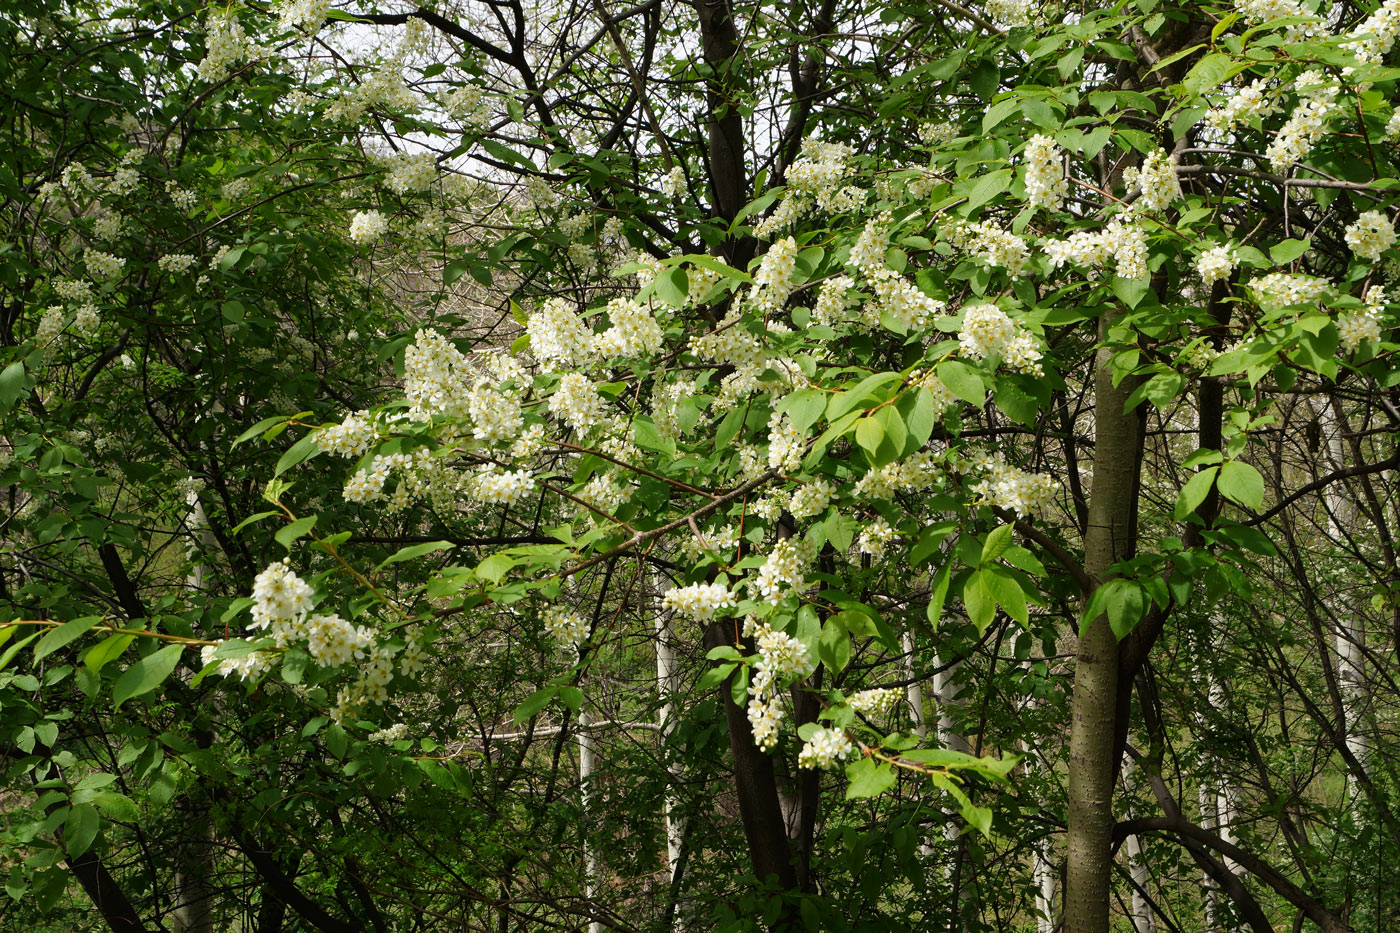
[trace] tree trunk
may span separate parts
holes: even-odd
[[[1071,716],[1065,916],[1065,933],[1108,933],[1109,921],[1113,804],[1115,712],[1119,669],[1118,643],[1105,614],[1083,623],[1077,649]],[[1134,551],[1136,528],[1136,503],[1143,438],[1138,412],[1123,408],[1136,383],[1128,378],[1115,387],[1110,362],[1115,351],[1109,346],[1099,347],[1095,367],[1095,454],[1088,526],[1084,537],[1085,569],[1091,590],[1083,594],[1085,601],[1110,575],[1109,567]],[[1116,313],[1109,312],[1100,319],[1100,339],[1104,344]]]

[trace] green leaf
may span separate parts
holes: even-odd
[[[920,387],[902,395],[896,405],[907,431],[907,438],[900,457],[908,456],[921,449],[929,440],[937,423],[938,413],[935,409],[932,393],[926,388]]]
[[[928,605],[926,609],[926,617],[935,629],[939,627],[950,583],[952,560],[948,560],[943,566],[935,578],[931,591]]]
[[[99,616],[89,616],[72,620],[47,632],[34,648],[33,659],[36,663],[55,651],[67,645],[82,635],[103,619]]]
[[[682,308],[686,304],[688,289],[688,279],[686,271],[682,268],[676,267],[659,274],[653,281],[653,293],[668,305],[674,308]]]
[[[248,517],[234,527],[230,533],[235,536],[244,528],[251,524],[258,522],[268,517],[277,514],[281,513],[277,510],[267,510]]]
[[[785,411],[798,431],[805,435],[808,431],[821,417],[827,407],[827,394],[817,389],[808,388],[792,393],[783,399],[779,406],[780,410]]]
[[[897,779],[890,764],[883,762],[876,762],[873,758],[863,757],[847,766],[845,772],[849,783],[846,793],[846,799],[851,800],[875,797],[895,786]]]
[[[1296,239],[1285,239],[1269,249],[1269,255],[1278,265],[1285,265],[1299,258],[1307,252],[1311,245],[1308,241]]]
[[[1174,520],[1181,520],[1194,513],[1207,496],[1215,481],[1218,467],[1212,466],[1193,475],[1183,487],[1178,496],[1174,512]]]
[[[84,665],[91,673],[96,674],[108,663],[121,655],[134,639],[135,635],[125,634],[115,634],[100,642],[88,651],[84,658]]]
[[[131,698],[150,692],[160,685],[173,671],[180,659],[183,649],[182,645],[175,644],[166,646],[140,659],[130,666],[117,680],[113,689],[113,698],[114,708],[120,707],[122,703]]]
[[[1010,524],[1000,526],[989,533],[984,544],[979,564],[981,566],[985,566],[1000,558],[1013,544],[1012,534],[1013,530]]]
[[[16,361],[9,364],[0,374],[0,414],[8,413],[14,406],[24,388],[26,377],[25,367],[23,361]]]
[[[828,401],[826,415],[828,422],[834,423],[840,418],[860,406],[864,408],[886,400],[887,396],[876,391],[882,387],[902,379],[898,372],[885,372],[868,376],[850,390],[834,394]]]
[[[736,663],[731,662],[720,664],[706,671],[699,680],[696,688],[698,692],[703,694],[719,686],[725,682],[736,667]]]
[[[454,547],[453,543],[448,541],[434,541],[415,544],[403,547],[385,559],[377,566],[376,570],[383,569],[387,565],[411,560],[421,556]]]
[[[315,436],[309,434],[297,442],[282,455],[279,459],[274,469],[274,477],[279,476],[291,467],[308,460],[313,459],[323,452],[315,440]]]
[[[40,632],[35,631],[14,644],[9,646],[0,657],[0,670],[4,669],[23,648],[40,636]],[[9,638],[12,633],[18,631],[18,627],[11,627],[6,629],[5,640]]]
[[[1222,495],[1231,500],[1248,508],[1256,510],[1261,507],[1264,493],[1264,481],[1258,470],[1249,464],[1238,460],[1232,460],[1223,464],[1220,469],[1217,485]]]
[[[1227,77],[1234,62],[1230,55],[1220,52],[1210,52],[1201,58],[1189,71],[1182,82],[1186,89],[1193,94],[1202,94],[1219,86]]]
[[[981,407],[985,403],[986,389],[982,379],[974,370],[961,362],[949,360],[939,364],[937,368],[937,376],[953,394],[977,407]]]
[[[1097,588],[1086,604],[1081,622],[1081,636],[1094,620],[1106,614],[1111,628],[1115,635],[1120,640],[1128,634],[1142,618],[1147,608],[1147,602],[1144,590],[1138,582],[1130,579],[1118,577],[1107,581]]]
[[[849,662],[851,654],[850,638],[845,626],[834,616],[828,618],[822,628],[818,644],[818,654],[821,661],[834,675],[841,672]]]
[[[878,419],[871,417],[866,417],[859,420],[856,425],[855,438],[858,445],[862,448],[874,459],[877,451],[885,438],[885,430]]]
[[[326,743],[328,751],[336,758],[343,759],[348,749],[348,736],[344,728],[338,723],[333,723],[326,729]]]
[[[546,707],[560,689],[557,685],[549,685],[535,692],[515,709],[512,716],[515,723],[520,724],[530,719]]]
[[[70,808],[64,822],[64,847],[70,858],[79,856],[88,851],[95,840],[101,823],[101,818],[96,808],[90,803],[79,803]]]
[[[304,516],[289,523],[277,531],[274,536],[275,540],[290,552],[294,542],[307,535],[317,522],[318,516]]]
[[[570,685],[566,685],[559,688],[559,696],[562,703],[575,714],[580,710],[585,696],[580,688]]]
[[[980,637],[995,618],[995,600],[987,586],[982,571],[975,570],[965,579],[963,587],[963,601],[968,613],[969,618],[976,628]]]
[[[98,808],[108,819],[126,822],[134,822],[140,819],[140,811],[134,802],[124,794],[114,791],[102,791],[90,796],[90,802]]]
[[[984,567],[981,572],[984,584],[998,604],[1006,614],[1023,626],[1029,623],[1028,606],[1020,583],[1013,574],[1000,567]]]

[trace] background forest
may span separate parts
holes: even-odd
[[[8,2],[0,13],[0,868],[0,929],[20,931],[1022,931],[1385,931],[1400,928],[1400,581],[1396,535],[1400,280],[1400,1],[1031,1],[700,0],[392,2]]]

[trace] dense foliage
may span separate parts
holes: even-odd
[[[1398,922],[1395,702],[1400,623],[1392,471],[1400,464],[1396,353],[1400,4],[1135,0],[1107,8],[992,0],[983,7],[848,2],[432,5],[19,3],[0,16],[1,392],[7,495],[0,574],[0,682],[7,928],[148,930],[687,929],[1386,930]]]

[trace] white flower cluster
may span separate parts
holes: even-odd
[[[1276,106],[1268,96],[1269,80],[1261,78],[1238,90],[1220,107],[1212,109],[1205,117],[1206,123],[1217,131],[1223,137],[1231,133],[1240,123],[1257,118],[1262,118],[1274,112]]]
[[[1175,158],[1167,155],[1164,150],[1159,149],[1147,154],[1140,168],[1128,168],[1124,173],[1124,180],[1129,188],[1139,187],[1142,191],[1133,206],[1136,211],[1158,212],[1164,210],[1174,201],[1183,197],[1177,175]]]
[[[127,260],[89,247],[84,252],[84,262],[88,272],[93,278],[102,280],[114,278],[120,274]]]
[[[189,254],[168,254],[160,257],[157,262],[158,267],[163,271],[170,274],[179,274],[187,271],[196,263],[196,256]]]
[[[804,744],[798,756],[798,767],[804,769],[830,769],[853,753],[855,749],[843,730],[832,728],[817,728]]]
[[[432,152],[407,153],[399,152],[382,161],[388,170],[385,180],[386,186],[399,195],[426,190],[437,179],[437,171]]]
[[[392,651],[386,646],[380,645],[373,648],[361,668],[359,676],[353,685],[339,689],[337,696],[337,703],[331,712],[331,718],[342,726],[353,712],[371,703],[382,704],[388,700],[388,686],[393,676]]]
[[[850,697],[847,702],[850,707],[858,713],[869,716],[880,716],[889,712],[901,698],[901,691],[891,688],[873,688],[860,691]]]
[[[1315,22],[1289,25],[1284,33],[1288,41],[1297,41],[1307,37],[1323,34],[1325,30],[1322,23],[1317,21],[1314,12],[1299,0],[1242,0],[1238,7],[1243,18],[1252,25],[1262,25],[1275,20],[1287,17],[1307,17]]]
[[[1310,276],[1285,273],[1271,273],[1251,280],[1249,284],[1257,302],[1278,306],[1287,306],[1315,304],[1332,293],[1332,285],[1326,279]]]
[[[368,741],[389,744],[408,738],[408,726],[404,723],[398,723],[391,726],[371,733],[368,737]]]
[[[97,218],[93,221],[93,233],[98,239],[109,240],[117,238],[123,233],[125,226],[125,218],[119,213],[112,212]]]
[[[734,607],[736,603],[734,596],[726,586],[720,583],[697,583],[688,586],[670,589],[663,597],[663,607],[676,611],[698,621],[707,621],[713,618],[716,612]]]
[[[366,453],[378,435],[369,412],[364,409],[348,416],[339,424],[320,429],[315,435],[317,445],[326,452],[343,457],[358,457]]]
[[[876,299],[876,306],[870,310],[874,319],[871,324],[878,323],[883,314],[908,333],[916,333],[927,329],[932,323],[933,319],[944,312],[946,305],[943,301],[929,297],[911,282],[889,269],[880,269],[871,279]]]
[[[187,212],[194,209],[198,203],[200,197],[196,191],[179,186],[174,180],[168,180],[165,185],[167,194],[175,205],[182,210]]]
[[[622,505],[630,499],[634,486],[620,480],[619,471],[613,470],[591,478],[578,493],[579,498],[610,516]],[[597,524],[602,518],[592,511],[581,507],[578,511]]]
[[[365,656],[365,649],[373,646],[373,633],[366,627],[357,627],[336,615],[317,614],[306,621],[304,634],[307,641],[308,652],[317,663],[326,667],[338,667]]]
[[[368,245],[377,241],[386,231],[388,227],[388,219],[378,211],[371,210],[356,213],[351,221],[348,234],[351,241],[358,245]]]
[[[1031,0],[986,0],[985,8],[989,18],[998,25],[1006,27],[1028,26],[1031,22]]]
[[[529,470],[504,471],[492,466],[487,466],[472,475],[467,488],[468,494],[477,501],[489,505],[515,505],[522,501],[535,490],[535,481]]]
[[[34,332],[34,346],[47,347],[62,335],[67,316],[63,311],[63,304],[55,304],[39,318],[39,325]]]
[[[1332,78],[1320,71],[1314,70],[1299,75],[1294,85],[1302,99],[1267,148],[1265,154],[1276,172],[1286,172],[1295,163],[1305,158],[1320,139],[1326,134],[1331,117],[1339,109],[1336,100],[1338,89]]]
[[[928,148],[937,148],[947,144],[957,136],[957,127],[949,121],[940,122],[928,121],[919,124],[917,131],[920,142]]]
[[[681,550],[689,559],[698,560],[707,548],[722,555],[732,553],[738,545],[739,540],[736,528],[730,524],[716,529],[706,531],[703,542],[692,534],[681,540]]]
[[[99,325],[99,314],[97,306],[89,302],[78,307],[75,311],[73,325],[76,332],[85,336],[91,336],[96,332]]]
[[[463,121],[468,128],[480,130],[485,129],[490,125],[491,113],[484,103],[484,90],[480,87],[468,84],[447,91],[441,97],[442,103],[448,114]]]
[[[1101,267],[1110,257],[1115,262],[1117,274],[1125,278],[1139,279],[1148,277],[1146,235],[1137,224],[1115,217],[1099,232],[1077,231],[1065,240],[1045,240],[1042,246],[1055,269],[1069,261],[1088,267]]]
[[[331,8],[331,0],[284,0],[281,6],[278,28],[283,31],[298,29],[311,33],[316,31],[325,20]]]
[[[1380,211],[1369,211],[1361,214],[1355,223],[1348,226],[1345,231],[1345,238],[1348,245],[1359,258],[1372,261],[1378,261],[1384,252],[1394,246],[1397,236],[1394,225],[1388,217]]]
[[[1378,65],[1400,38],[1400,0],[1386,0],[1378,9],[1352,31],[1350,40],[1342,46],[1353,52],[1360,61]]]
[[[254,680],[262,676],[271,666],[274,656],[273,652],[253,651],[238,657],[218,659],[214,657],[220,645],[206,645],[201,648],[201,663],[206,667],[215,663],[214,673],[223,676],[235,676],[245,680]],[[237,642],[235,638],[228,642]]]
[[[853,488],[853,495],[859,499],[888,500],[899,492],[924,490],[936,484],[941,474],[935,455],[927,451],[920,451],[904,459],[869,471],[856,482]]]
[[[803,141],[798,157],[787,170],[786,182],[795,192],[812,199],[825,210],[835,210],[840,208],[833,203],[851,171],[849,163],[853,150],[846,144],[821,141],[813,136]]]
[[[770,415],[768,441],[768,464],[769,468],[788,473],[796,472],[799,468],[805,451],[805,438],[787,414],[775,411]]]
[[[576,649],[588,637],[588,622],[583,616],[575,612],[556,608],[552,608],[544,614],[543,621],[547,635],[562,647]]]
[[[1228,245],[1218,245],[1207,249],[1197,258],[1197,270],[1207,288],[1211,287],[1215,282],[1227,279],[1235,267],[1236,260],[1233,248]]]
[[[1001,455],[979,452],[971,458],[970,467],[982,473],[982,478],[971,486],[971,492],[978,497],[979,504],[985,504],[1010,510],[1022,517],[1028,516],[1038,509],[1050,505],[1057,488],[1055,482],[1047,474],[1033,474],[1007,464]]]
[[[253,47],[232,10],[211,12],[204,22],[206,55],[197,68],[198,79],[209,82],[217,82],[226,77],[231,67],[238,62],[252,57]]]
[[[1025,174],[1025,187],[1028,204],[1033,208],[1043,206],[1054,211],[1061,207],[1067,194],[1067,184],[1061,151],[1052,138],[1037,133],[1029,141],[1025,150],[1026,169]]]
[[[251,612],[252,621],[247,628],[256,631],[265,630],[274,637],[278,647],[284,647],[301,634],[303,620],[312,608],[312,588],[290,569],[289,561],[284,560],[270,565],[255,578],[252,595],[254,602]]]
[[[890,229],[893,223],[893,216],[887,210],[868,220],[850,251],[848,263],[868,277],[873,276],[885,266],[885,257],[889,247]]]
[[[539,311],[528,316],[526,326],[531,351],[546,372],[576,367],[587,363],[591,357],[591,332],[585,323],[571,308],[565,299],[553,298],[546,301]]]
[[[465,405],[473,425],[472,431],[474,437],[487,443],[514,439],[521,429],[523,418],[520,401],[515,395],[494,391],[487,379],[479,379],[465,397]]]
[[[986,222],[965,223],[955,222],[944,226],[945,236],[954,247],[986,262],[990,265],[1004,268],[1014,277],[1021,275],[1032,256],[1024,238]]]
[[[768,751],[776,745],[779,725],[783,715],[777,696],[777,690],[786,684],[790,679],[806,670],[809,660],[807,648],[803,643],[781,631],[773,631],[766,622],[759,622],[750,617],[745,621],[745,634],[755,638],[759,659],[754,665],[750,681],[747,714],[757,747]]]
[[[603,402],[593,382],[581,373],[572,372],[564,375],[548,403],[549,411],[579,432],[585,432],[603,419]]]
[[[594,353],[605,358],[629,357],[650,358],[660,349],[663,339],[662,329],[648,309],[629,298],[615,298],[608,303],[607,312],[611,327],[591,339],[591,346]]]
[[[1364,306],[1358,310],[1340,317],[1337,321],[1341,349],[1348,353],[1354,353],[1364,341],[1379,341],[1382,335],[1381,324],[1387,298],[1384,288],[1380,286],[1371,286],[1366,293]]]
[[[754,306],[760,309],[773,311],[781,309],[792,292],[793,286],[791,279],[796,267],[795,262],[798,252],[796,240],[790,236],[773,243],[762,259],[754,276],[752,298]]]
[[[961,353],[980,361],[995,355],[1016,371],[1037,376],[1044,375],[1040,360],[1043,355],[1033,336],[1010,319],[1004,311],[989,303],[983,303],[964,307],[963,322],[959,335]]]
[[[679,165],[674,165],[663,178],[660,187],[664,196],[673,200],[678,200],[685,194],[686,186],[686,179],[683,167]]]
[[[471,375],[466,358],[447,338],[427,327],[417,333],[414,343],[406,347],[404,360],[405,374],[405,396],[410,403],[409,416],[414,420],[425,421],[437,414],[465,414],[465,402],[469,389],[468,379]]]
[[[896,531],[882,516],[878,516],[864,528],[858,538],[858,550],[862,553],[870,555],[876,558],[883,556],[888,546],[896,536]]]
[[[851,303],[847,293],[854,287],[854,282],[849,276],[839,275],[826,280],[820,290],[812,312],[812,319],[817,324],[827,326],[841,322],[847,318],[845,312]]]
[[[530,175],[525,182],[527,195],[534,204],[539,207],[547,207],[553,205],[558,198],[551,188],[547,179],[540,175]]]
[[[804,521],[816,517],[824,512],[830,504],[833,488],[824,480],[819,478],[797,488],[793,493],[788,505],[788,511],[797,521]]]
[[[1397,108],[1387,123],[1384,131],[1384,135],[1387,140],[1400,140],[1400,108]]]
[[[805,544],[796,538],[788,537],[777,541],[750,586],[761,598],[774,605],[779,604],[788,593],[802,589],[805,585],[805,571],[810,559]]]
[[[424,660],[426,654],[416,635],[412,635],[407,638],[405,646],[399,657],[399,668],[401,673],[406,676],[412,676],[424,670],[426,666]]]

